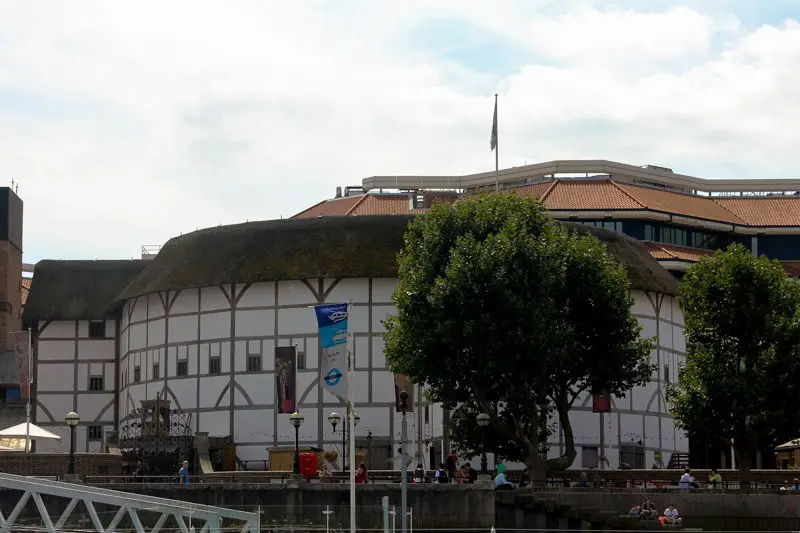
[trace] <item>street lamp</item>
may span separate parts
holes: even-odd
[[[299,440],[299,427],[303,424],[304,420],[303,415],[298,412],[294,412],[290,417],[290,423],[294,426],[295,430],[295,446],[294,469],[293,467],[294,474],[300,474]]]
[[[70,454],[69,459],[68,474],[73,475],[75,474],[75,430],[80,421],[80,417],[77,412],[71,411],[65,415],[65,421],[70,429]]]
[[[335,434],[337,425],[341,422],[341,416],[337,412],[333,411],[328,416],[328,420],[332,427]],[[346,434],[346,424],[342,431],[342,451],[341,455],[342,459],[342,470],[344,473],[346,466],[346,454],[345,450]]]
[[[476,420],[479,427],[480,427],[483,434],[483,444],[481,458],[481,475],[488,475],[488,464],[486,453],[486,429],[490,423],[490,416],[485,413],[481,413],[477,415]]]
[[[342,472],[346,471],[347,446],[347,420],[342,427]],[[332,426],[334,434],[336,432],[336,428],[342,420],[341,416],[337,412],[333,411],[328,416],[328,421]],[[358,414],[354,412],[354,421],[353,419],[354,427],[359,424],[360,418]]]

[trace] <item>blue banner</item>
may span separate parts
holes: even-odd
[[[334,394],[346,399],[348,395],[348,359],[347,346],[349,309],[347,304],[327,304],[315,306],[315,311],[319,328],[319,334],[322,351],[322,362],[321,366],[323,385]]]

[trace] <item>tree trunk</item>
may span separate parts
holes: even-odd
[[[575,447],[574,432],[569,417],[569,404],[565,395],[557,397],[556,405],[559,421],[559,425],[563,433],[564,441],[564,453],[558,458],[548,460],[546,466],[547,472],[562,471],[568,469],[574,462],[577,456],[577,452]]]
[[[734,451],[736,458],[739,475],[740,490],[749,490],[751,485],[752,477],[750,458],[750,451],[748,446],[744,446],[734,443]]]

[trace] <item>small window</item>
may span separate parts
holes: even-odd
[[[188,376],[188,362],[185,360],[181,361],[177,361],[177,367],[176,372],[178,377]]]
[[[221,371],[221,357],[211,357],[209,360],[209,374],[219,374]]]
[[[89,379],[89,384],[88,391],[104,391],[104,378],[101,376],[91,376]]]
[[[249,355],[247,359],[247,372],[260,372],[262,367],[261,362],[261,355]]]
[[[134,375],[133,379],[134,383],[139,383],[141,380],[141,370],[139,366],[134,367]]]
[[[669,365],[664,365],[663,372],[663,381],[669,384],[670,380],[670,369]]]
[[[646,224],[644,229],[645,231],[645,235],[644,240],[649,241],[657,241],[655,229],[653,225],[647,224]]]
[[[106,338],[105,330],[105,321],[89,321],[89,338]]]
[[[423,410],[424,414],[424,423],[426,423],[426,424],[430,422],[430,409],[428,405],[425,405]]]
[[[152,366],[152,375],[153,379],[159,379],[160,377],[160,364],[155,362]]]
[[[306,369],[306,359],[305,352],[299,351],[297,353],[296,351],[297,363],[297,368],[298,370],[302,370]]]
[[[88,440],[95,441],[102,440],[102,426],[98,425],[92,425],[88,427]]]

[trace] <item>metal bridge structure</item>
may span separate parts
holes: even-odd
[[[237,510],[95,487],[36,478],[0,473],[0,489],[5,497],[0,497],[4,504],[5,510],[12,509],[7,516],[0,511],[0,533],[39,528],[49,533],[77,529],[74,524],[78,522],[90,522],[97,533],[110,533],[133,530],[137,533],[157,533],[163,529],[177,530],[181,533],[219,533],[223,530],[241,533],[260,533],[260,513]],[[14,492],[21,495],[14,505]],[[110,521],[100,519],[104,515],[112,516]],[[52,516],[48,509],[48,503],[53,510]]]

